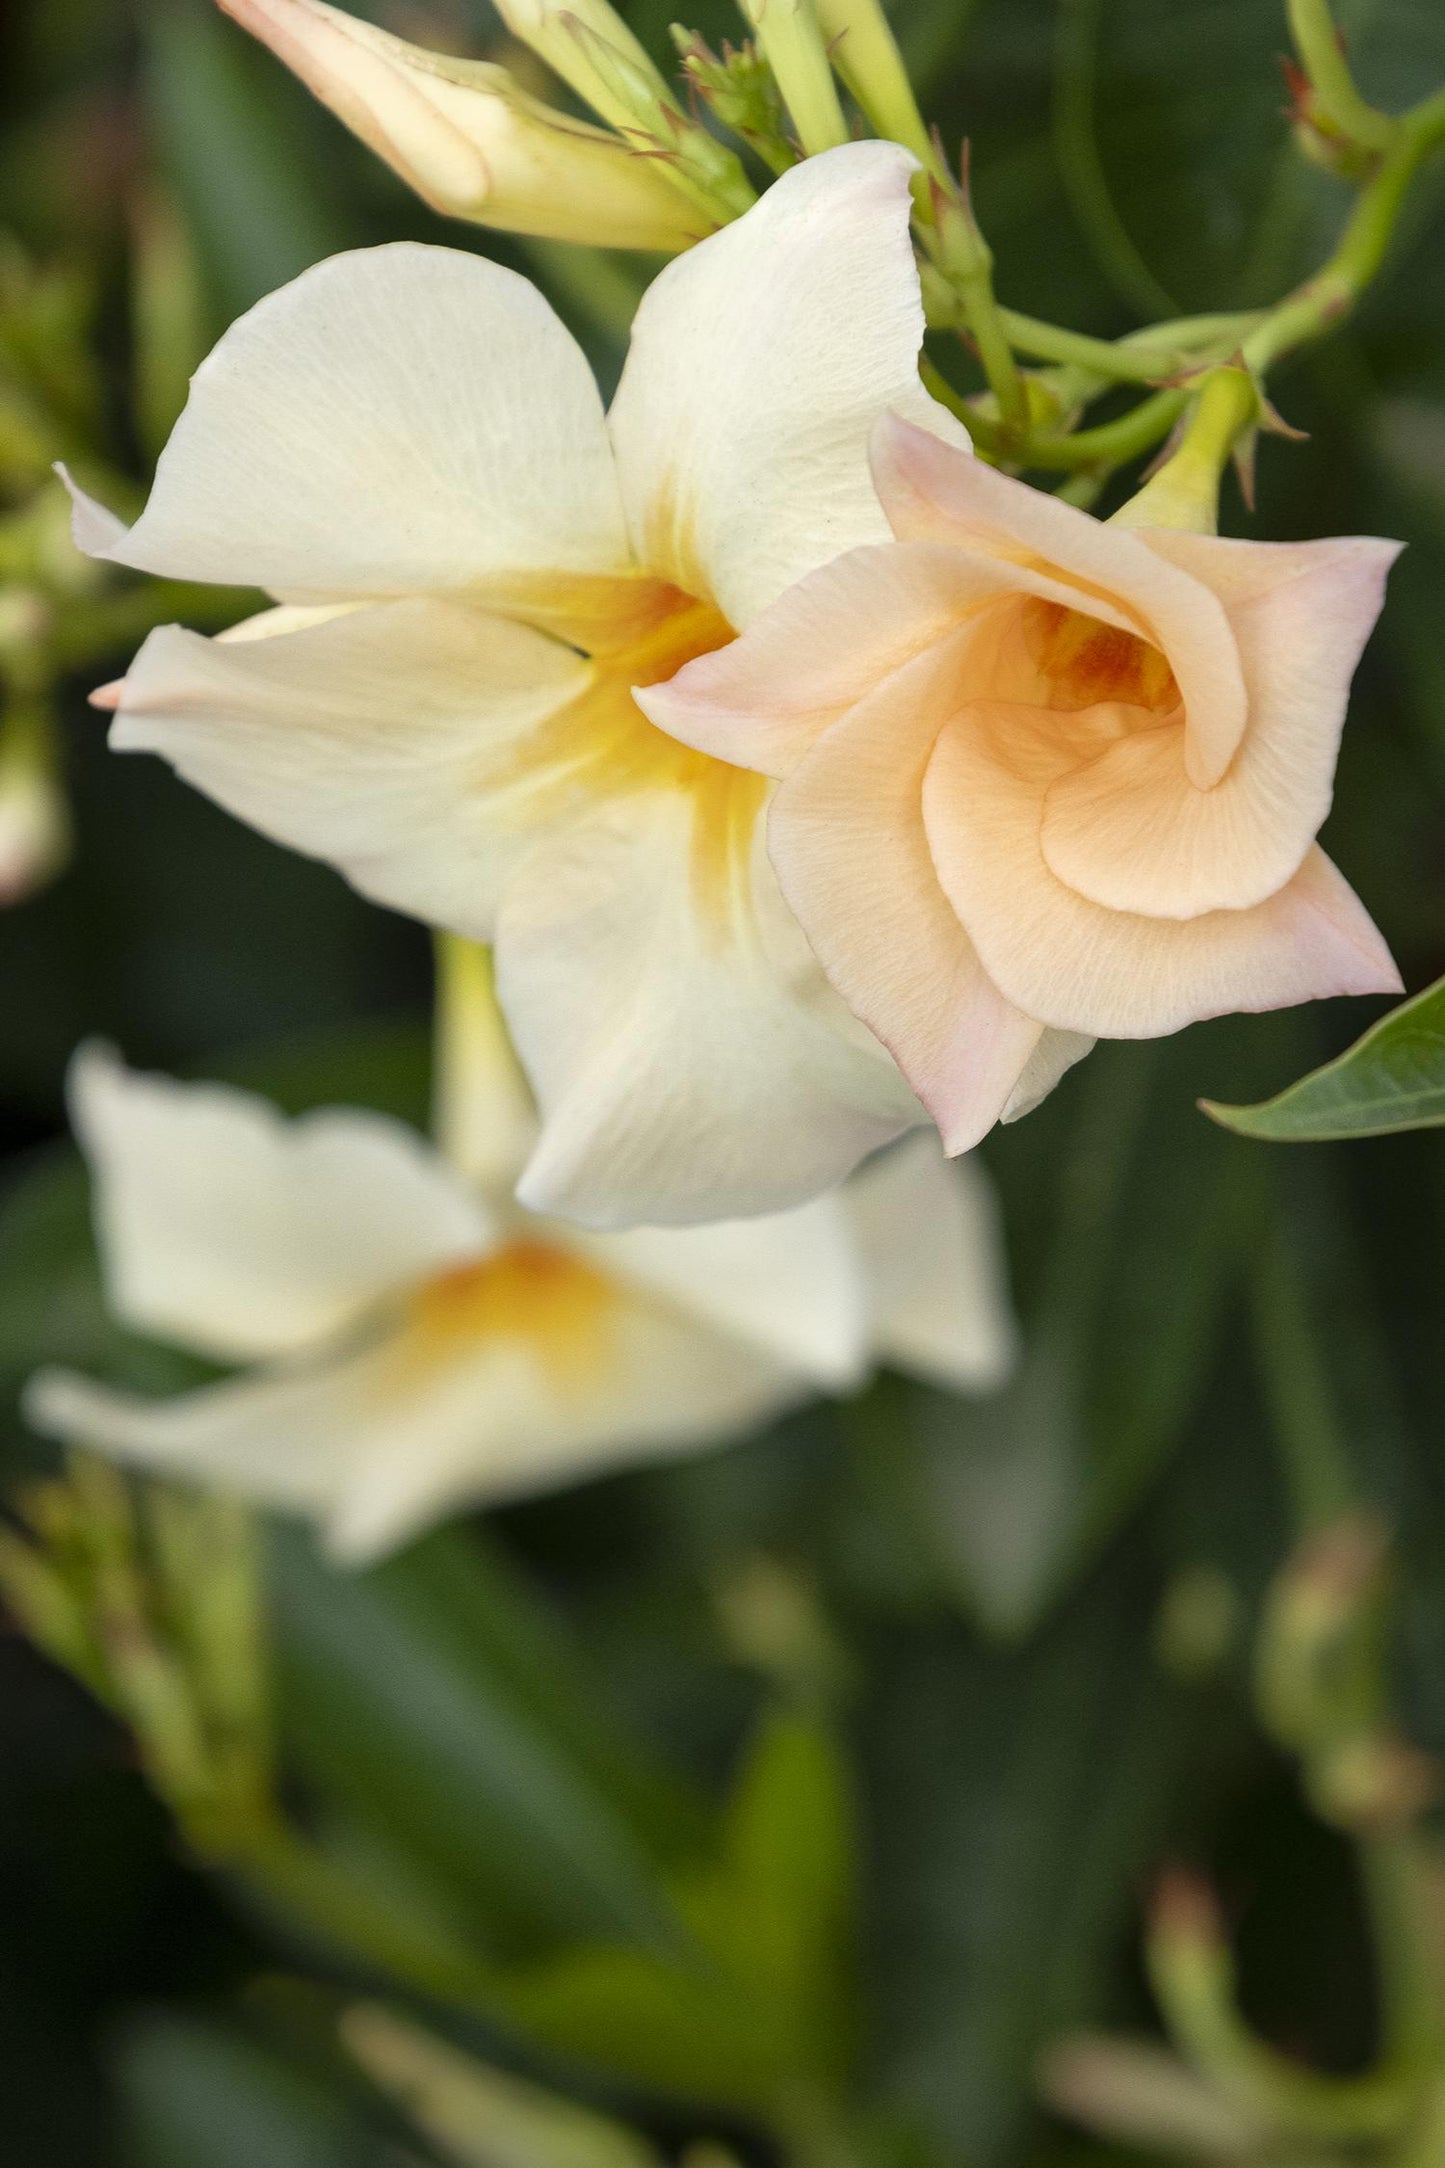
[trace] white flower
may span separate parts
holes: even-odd
[[[71,1069],[73,1120],[92,1171],[96,1230],[110,1303],[132,1329],[252,1370],[164,1401],[139,1398],[59,1370],[39,1373],[26,1391],[26,1414],[38,1429],[160,1473],[218,1484],[318,1519],[338,1557],[370,1558],[459,1505],[541,1490],[612,1467],[687,1451],[735,1434],[813,1392],[853,1389],[878,1357],[953,1386],[981,1391],[1002,1381],[1013,1354],[990,1189],[971,1163],[949,1164],[933,1135],[914,1135],[859,1173],[845,1190],[780,1215],[695,1228],[646,1228],[604,1236],[526,1213],[508,1199],[517,1164],[503,1140],[531,1141],[502,1043],[481,1089],[497,1141],[486,1186],[474,1186],[402,1124],[361,1110],[322,1110],[289,1122],[264,1100],[227,1087],[132,1074],[105,1048],[82,1049]]]
[[[831,990],[779,891],[763,845],[766,780],[680,746],[644,719],[631,694],[724,643],[799,577],[848,548],[889,538],[866,461],[870,424],[890,407],[960,439],[916,377],[923,313],[908,232],[910,158],[894,144],[851,144],[794,168],[750,212],[665,269],[645,296],[610,415],[574,342],[534,288],[513,273],[469,255],[403,244],[322,264],[242,318],[199,372],[143,516],[130,531],[82,499],[76,533],[90,551],[154,572],[263,586],[289,607],[249,628],[268,637],[212,642],[171,627],[152,634],[123,684],[112,744],[164,754],[187,779],[272,836],[340,866],[364,893],[496,947],[502,1003],[545,1117],[521,1196],[599,1226],[770,1211],[827,1189],[875,1147],[924,1117],[887,1055]]]

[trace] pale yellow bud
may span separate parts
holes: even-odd
[[[850,134],[838,97],[824,39],[813,0],[742,0],[742,11],[753,28],[774,75],[804,153],[814,155],[847,142]]]
[[[615,136],[532,100],[499,66],[433,54],[317,0],[219,0],[223,10],[273,50],[326,106],[437,210],[498,228],[589,245],[678,252],[709,231],[709,222],[673,183],[664,163],[641,154]]]
[[[48,712],[38,700],[15,699],[0,723],[0,908],[19,903],[60,873],[70,854],[71,830],[67,800],[53,770]]]

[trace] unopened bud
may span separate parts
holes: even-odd
[[[531,99],[500,66],[430,53],[318,0],[220,0],[222,8],[275,52],[350,129],[438,211],[506,230],[597,246],[678,252],[709,231],[710,222],[674,182],[666,162],[640,154],[630,143]]]
[[[1440,1791],[1440,1770],[1429,1756],[1387,1732],[1356,1736],[1320,1758],[1308,1771],[1308,1789],[1314,1806],[1324,1820],[1356,1834],[1375,1834],[1408,1826],[1436,1801]]]
[[[1378,1717],[1379,1688],[1377,1654],[1379,1611],[1387,1559],[1387,1533],[1371,1516],[1354,1513],[1304,1542],[1277,1577],[1267,1597],[1258,1643],[1256,1685],[1261,1718],[1280,1743],[1307,1754],[1374,1731]]]
[[[850,137],[813,0],[741,0],[742,10],[756,32],[784,100],[803,151],[810,156],[846,143]]]
[[[904,144],[926,167],[941,175],[944,164],[922,118],[896,41],[880,0],[816,0],[818,20],[834,66],[862,111],[879,134]]]
[[[70,855],[71,827],[66,797],[54,771],[51,753],[52,727],[48,711],[38,699],[16,700],[0,724],[0,907],[18,904],[56,876],[65,865]]]

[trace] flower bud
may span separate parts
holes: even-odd
[[[66,797],[54,774],[49,751],[50,727],[49,715],[29,699],[16,699],[0,725],[0,908],[19,903],[48,882],[62,869],[70,854],[71,829]]]
[[[841,108],[826,45],[813,0],[742,0],[742,11],[753,28],[774,76],[805,154],[814,155],[849,141],[849,130]]]
[[[640,155],[619,138],[532,100],[499,66],[433,54],[317,0],[219,0],[224,10],[276,53],[323,103],[437,210],[498,228],[589,245],[677,252],[701,237],[709,223],[671,180],[665,163]]]

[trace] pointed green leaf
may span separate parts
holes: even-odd
[[[1378,1021],[1345,1053],[1268,1100],[1255,1105],[1229,1106],[1201,1100],[1202,1110],[1223,1127],[1261,1141],[1306,1143],[1356,1138],[1445,1125],[1445,982],[1444,978]]]

